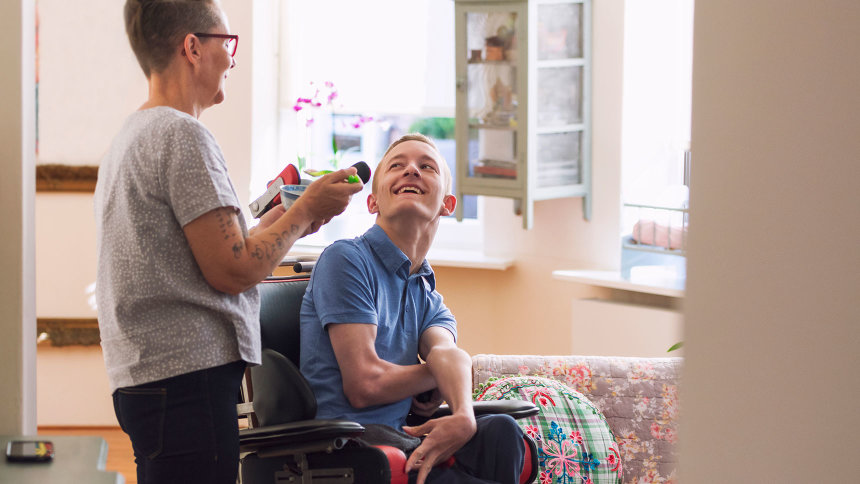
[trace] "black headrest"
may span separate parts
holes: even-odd
[[[270,348],[285,356],[297,366],[299,365],[300,349],[300,310],[303,298],[308,282],[308,277],[295,278],[269,279],[258,285],[261,300],[260,317],[262,348]]]

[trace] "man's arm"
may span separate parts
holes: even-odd
[[[374,347],[378,328],[373,324],[348,324],[330,324],[326,327],[342,376],[344,392],[352,407],[361,408],[373,405],[392,403],[428,390],[438,386],[427,366],[419,364],[411,365],[398,365],[380,359]]]
[[[447,459],[469,441],[476,432],[476,425],[471,400],[471,358],[466,352],[456,346],[453,336],[447,329],[440,327],[431,327],[422,334],[419,349],[433,378],[452,411],[452,415],[430,420],[419,427],[404,427],[404,431],[414,436],[425,437],[423,442],[412,454],[406,464],[406,472],[418,469],[417,484],[422,484],[434,465]]]
[[[435,326],[427,329],[422,335],[419,344],[419,353],[433,376],[439,391],[451,409],[453,414],[461,413],[473,416],[471,394],[471,357],[463,350],[457,347],[451,332],[441,326]]]

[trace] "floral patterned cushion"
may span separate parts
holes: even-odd
[[[678,386],[683,359],[679,358],[648,358],[563,355],[555,356],[533,355],[484,355],[473,355],[473,381],[476,389],[490,379],[517,375],[538,376],[556,380],[583,394],[602,412],[614,434],[620,450],[625,483],[638,484],[673,484],[677,482],[676,469],[677,465],[676,446],[679,410],[678,403]]]
[[[518,420],[519,425],[537,443],[540,468],[537,480],[542,484],[620,484],[622,471],[618,445],[603,415],[585,396],[559,382],[545,378],[517,376],[491,380],[475,389],[475,400],[504,400],[519,399],[531,401],[539,407],[539,415]]]

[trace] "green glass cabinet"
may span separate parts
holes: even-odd
[[[591,36],[591,0],[455,0],[457,185],[457,196],[461,201],[464,195],[481,195],[515,199],[515,210],[522,215],[524,228],[532,228],[535,201],[581,196],[583,203],[583,215],[588,220],[591,210],[590,110]],[[459,206],[455,215],[461,220],[464,214]]]

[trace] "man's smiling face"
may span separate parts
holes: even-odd
[[[445,162],[433,146],[419,140],[409,140],[400,143],[392,148],[378,166],[372,194],[368,196],[368,208],[371,213],[376,213],[386,217],[394,217],[406,215],[419,217],[430,220],[441,215],[450,215],[455,205],[455,198],[448,193],[448,182]]]

